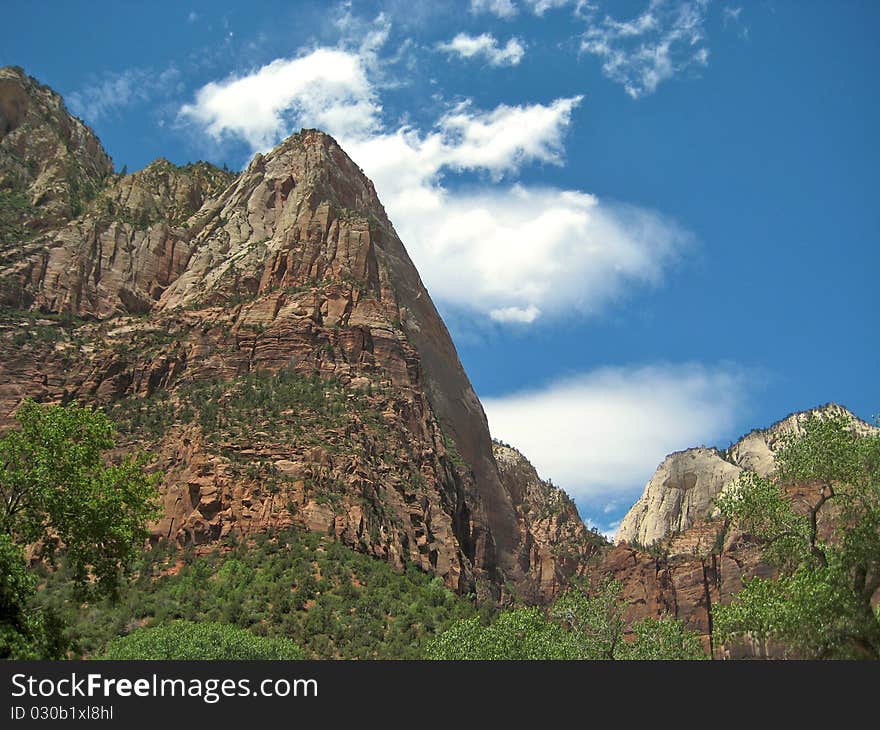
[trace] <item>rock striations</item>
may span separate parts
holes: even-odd
[[[181,168],[161,159],[133,175],[117,176],[93,132],[67,113],[60,98],[13,67],[0,70],[0,386],[0,426],[6,426],[24,396],[47,402],[83,401],[105,406],[119,424],[128,448],[148,448],[163,474],[164,517],[153,527],[154,538],[205,547],[223,538],[294,525],[324,533],[399,567],[410,561],[442,577],[451,588],[504,598],[512,591],[528,601],[548,601],[595,550],[595,536],[585,530],[570,499],[541,482],[520,455],[493,449],[483,411],[442,321],[368,179],[332,138],[316,130],[302,130],[234,176],[203,162]]]

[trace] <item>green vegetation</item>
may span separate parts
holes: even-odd
[[[371,406],[366,394],[351,390],[337,380],[306,376],[289,369],[276,373],[256,372],[232,381],[211,380],[198,382],[182,387],[172,396],[163,391],[149,398],[132,398],[118,401],[110,408],[110,414],[123,433],[160,437],[175,423],[197,421],[208,438],[214,442],[250,436],[258,426],[270,426],[276,435],[304,436],[315,427],[332,428],[342,424],[355,413],[377,432],[384,432],[385,426],[380,414]]]
[[[628,641],[624,638],[627,631],[621,598],[621,584],[613,580],[605,580],[593,589],[587,582],[581,582],[560,595],[547,614],[536,608],[517,608],[503,612],[489,622],[481,622],[478,617],[461,620],[426,646],[425,658],[442,660],[473,659],[489,660],[604,659],[618,660],[677,659],[692,660],[705,658],[698,637],[674,618],[644,619],[629,627],[634,639]]]
[[[880,658],[880,612],[871,600],[880,587],[880,435],[857,436],[845,418],[812,418],[806,422],[802,436],[790,438],[777,456],[777,473],[769,480],[748,472],[717,501],[721,512],[742,530],[763,542],[765,559],[780,570],[775,581],[758,577],[745,581],[744,588],[729,606],[716,606],[713,611],[714,627],[722,641],[745,635],[759,641],[778,639],[798,655],[816,658]],[[785,485],[809,485],[811,496],[800,509],[786,493]],[[822,527],[826,521],[835,527],[830,533]]]
[[[138,555],[147,535],[145,525],[155,514],[156,477],[146,476],[144,456],[137,456],[106,466],[102,454],[114,446],[114,428],[104,413],[73,404],[66,406],[41,406],[27,399],[15,413],[20,429],[7,431],[0,440],[0,550],[4,570],[0,613],[0,657],[55,655],[60,646],[47,629],[54,623],[53,614],[31,615],[35,584],[25,564],[24,546],[31,546],[33,556],[54,563],[59,546],[63,546],[71,586],[77,596],[115,596],[122,577]]]
[[[26,223],[28,219],[34,212],[26,193],[13,190],[0,190],[0,243],[21,239],[29,235]]]
[[[511,609],[503,612],[493,621],[486,626],[478,617],[460,620],[426,647],[425,658],[439,660],[529,660],[578,659],[577,648],[572,635],[559,624],[548,620],[544,612],[535,607]]]
[[[445,434],[443,434],[443,442],[449,458],[456,467],[460,469],[467,469],[469,468],[467,463],[461,455],[454,440]]]
[[[0,658],[27,659],[61,658],[65,649],[62,629],[56,615],[47,611],[34,611],[31,606],[36,593],[37,578],[28,568],[23,548],[13,542],[9,535],[0,533]]]
[[[110,642],[101,658],[111,660],[296,660],[304,658],[301,651],[293,642],[286,639],[261,637],[235,626],[216,623],[196,623],[188,621],[176,621],[165,625],[139,629],[128,635],[115,638]]]
[[[162,545],[144,554],[135,580],[121,591],[118,601],[100,600],[81,605],[75,598],[68,567],[62,563],[60,570],[45,573],[43,588],[37,595],[38,606],[62,616],[76,655],[95,656],[109,652],[112,640],[146,626],[162,626],[176,621],[215,622],[249,630],[254,635],[288,639],[301,648],[307,658],[346,658],[379,659],[420,658],[426,642],[458,620],[492,612],[488,607],[479,608],[472,599],[454,595],[440,580],[411,565],[400,575],[388,563],[353,551],[337,542],[314,533],[291,531],[270,536],[263,533],[247,543],[225,545],[204,556],[196,557],[190,548],[182,557],[176,548]]]

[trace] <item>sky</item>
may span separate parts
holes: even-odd
[[[6,4],[0,38],[0,65],[16,64],[63,95],[71,111],[93,126],[119,170],[135,171],[160,156],[179,164],[202,159],[237,169],[301,127],[318,127],[332,134],[370,177],[448,326],[496,437],[521,449],[542,474],[572,494],[585,521],[610,535],[667,453],[698,445],[726,447],[745,433],[796,412],[834,400],[871,422],[880,411],[877,284],[880,261],[880,208],[875,201],[880,111],[875,74],[880,65],[880,4],[870,2],[675,0],[465,0],[447,3],[394,0],[362,2],[46,2]]]

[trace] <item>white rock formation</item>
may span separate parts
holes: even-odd
[[[723,452],[713,448],[700,447],[669,454],[648,482],[642,495],[621,522],[614,541],[649,545],[665,537],[682,531],[711,515],[715,497],[745,470],[751,470],[763,476],[769,475],[775,468],[775,457],[788,435],[802,432],[804,423],[810,415],[829,416],[843,416],[851,420],[855,429],[862,434],[877,430],[837,404],[828,405],[793,414],[766,429],[752,431]]]

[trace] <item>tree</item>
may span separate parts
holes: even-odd
[[[81,596],[114,596],[120,579],[139,553],[146,537],[146,522],[156,514],[155,498],[158,476],[145,473],[145,455],[128,457],[116,464],[104,465],[103,453],[114,446],[114,427],[103,412],[72,404],[68,406],[41,406],[27,399],[15,413],[20,429],[7,431],[0,440],[0,561],[3,565],[2,597],[0,601],[0,624],[6,638],[0,656],[17,656],[29,652],[48,658],[58,654],[52,616],[28,608],[35,589],[35,579],[25,563],[25,547],[32,557],[54,561],[59,546],[63,548]]]
[[[27,568],[23,549],[13,543],[8,535],[0,533],[0,659],[29,659],[60,658],[64,651],[61,627],[53,612],[31,610],[29,604],[36,592],[36,578]]]
[[[768,479],[748,472],[716,501],[721,512],[733,525],[762,542],[764,559],[779,570],[777,579],[751,578],[728,606],[716,606],[713,610],[714,627],[723,641],[747,635],[760,641],[775,638],[800,655],[815,658],[880,658],[880,614],[872,602],[880,587],[880,434],[858,435],[845,417],[809,417],[800,436],[789,437],[777,456],[777,471]],[[811,496],[804,504],[798,504],[787,495],[786,486],[809,487]]]
[[[681,621],[673,618],[646,618],[630,627],[629,632],[635,634],[631,640],[626,640],[627,628],[621,596],[622,585],[617,581],[607,578],[594,588],[586,581],[579,582],[559,596],[548,613],[536,608],[517,608],[503,612],[489,625],[483,625],[477,617],[459,621],[428,645],[425,658],[450,660],[461,659],[531,660],[540,659],[584,659],[588,660],[651,659],[705,659],[697,636],[685,628]]]
[[[592,590],[588,583],[582,583],[571,588],[560,595],[551,609],[551,616],[563,623],[577,639],[580,649],[579,653],[583,658],[615,659],[626,628],[624,617],[624,605],[620,598],[622,587],[620,582],[609,578],[603,581],[596,590]]]
[[[244,629],[232,625],[209,622],[174,621],[168,624],[138,629],[128,635],[112,639],[101,659],[122,660],[296,660],[304,658],[302,652],[296,644],[288,639],[259,637]]]
[[[616,658],[632,660],[701,660],[706,658],[705,654],[698,637],[694,632],[687,630],[681,621],[670,617],[656,618],[648,617],[635,623],[632,627],[634,641],[621,644]]]
[[[448,660],[528,660],[579,659],[577,645],[570,633],[558,624],[548,620],[544,613],[537,607],[511,609],[503,612],[489,625],[483,625],[478,617],[459,620],[446,631],[427,645],[425,655],[427,659]]]

